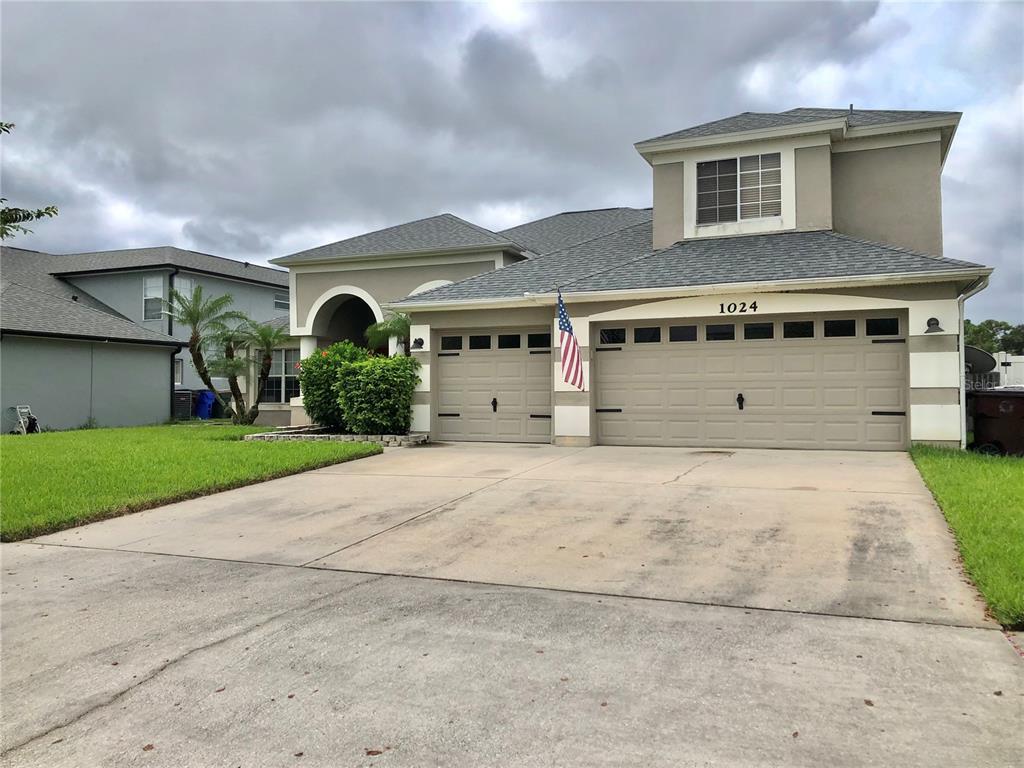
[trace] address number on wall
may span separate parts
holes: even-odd
[[[733,314],[756,313],[758,309],[757,301],[749,302],[743,302],[720,303],[720,314]]]

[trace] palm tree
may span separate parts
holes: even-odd
[[[189,297],[171,288],[167,311],[176,323],[190,330],[189,351],[197,374],[204,384],[214,395],[225,411],[234,415],[232,408],[214,387],[204,355],[205,348],[232,323],[245,319],[242,313],[228,309],[234,300],[228,294],[205,299],[202,286],[197,284]]]
[[[410,321],[409,315],[394,311],[382,320],[369,326],[364,333],[370,348],[384,347],[388,345],[390,338],[395,337],[403,347],[405,355],[409,354]]]
[[[246,344],[252,364],[256,374],[256,386],[253,404],[246,414],[246,424],[254,423],[259,413],[259,408],[271,370],[274,351],[288,341],[290,335],[287,329],[266,324],[249,321],[246,334]]]
[[[227,378],[234,406],[232,416],[233,424],[252,424],[258,418],[260,405],[270,373],[275,349],[284,345],[290,338],[288,330],[243,318],[240,322],[220,327],[213,336],[213,340],[221,351],[220,356],[210,361],[210,367],[214,372]],[[252,405],[247,405],[246,398],[238,379],[243,376],[256,384]]]

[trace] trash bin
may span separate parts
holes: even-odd
[[[193,394],[191,389],[178,388],[174,391],[173,410],[173,419],[178,420],[186,421],[192,418],[192,402]]]
[[[1005,388],[976,391],[969,393],[969,401],[972,405],[974,428],[974,441],[971,448],[983,453],[996,454],[1024,455],[1024,388]]]
[[[196,393],[196,397],[195,414],[198,419],[209,419],[211,418],[215,397],[213,393],[208,390],[203,390]]]

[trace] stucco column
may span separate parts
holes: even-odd
[[[423,345],[420,349],[413,346],[410,354],[421,363],[419,371],[420,380],[413,394],[412,415],[410,431],[420,433],[430,433],[431,429],[432,394],[431,379],[431,360],[433,355],[431,343],[431,327],[423,323],[410,326],[410,343],[417,339],[423,339]]]
[[[589,328],[589,317],[572,317],[573,328],[580,350],[585,390],[581,391],[563,381],[561,367],[560,335],[557,318],[553,319],[552,332],[553,353],[552,358],[553,391],[552,395],[553,413],[552,438],[555,445],[572,446],[592,446],[596,440],[593,428],[591,390]]]
[[[301,336],[299,340],[300,342],[300,358],[303,359],[310,356],[317,350],[318,344],[318,336]]]
[[[961,304],[955,299],[910,302],[908,308],[908,324],[907,334],[909,371],[910,437],[912,442],[924,442],[954,446],[962,445],[965,438],[961,330]],[[938,328],[929,331],[928,319],[938,320]]]

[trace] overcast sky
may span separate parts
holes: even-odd
[[[631,146],[635,141],[742,111],[774,111],[803,106],[960,110],[964,115],[943,175],[945,255],[997,267],[990,288],[968,303],[968,316],[1024,321],[1024,4],[726,3],[532,4],[499,1],[479,3],[3,3],[0,117],[18,127],[2,144],[2,194],[23,207],[57,203],[60,218],[37,223],[34,234],[11,243],[56,253],[169,244],[257,262],[377,228],[448,211],[495,230],[564,210],[651,204],[650,169]]]

